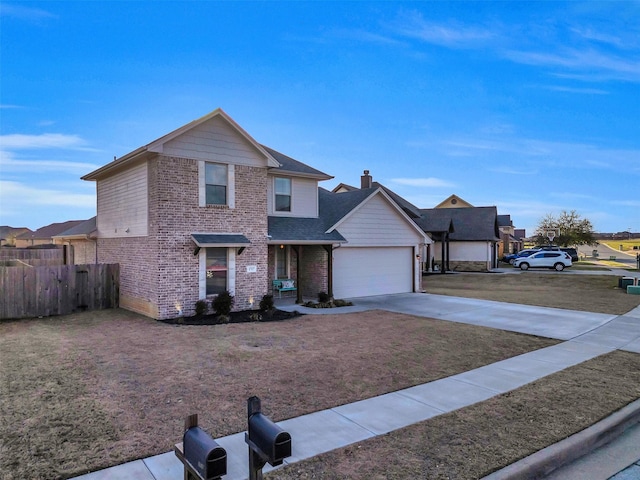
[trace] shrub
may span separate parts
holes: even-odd
[[[227,291],[223,291],[215,297],[215,298],[212,302],[212,306],[217,315],[222,316],[228,316],[230,313],[235,301],[233,296]]]
[[[352,302],[340,299],[335,299],[334,302],[333,301],[335,307],[341,307],[348,306],[352,306],[353,304]]]
[[[259,309],[262,311],[266,311],[270,310],[274,308],[274,302],[273,295],[269,294],[265,294],[262,298],[259,304]]]
[[[204,300],[198,300],[195,304],[195,314],[199,316],[199,315],[203,315],[208,309],[208,303]]]
[[[318,295],[318,302],[321,303],[329,303],[331,299],[331,298],[328,293],[324,292],[319,292]]]

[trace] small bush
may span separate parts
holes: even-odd
[[[335,299],[334,302],[333,301],[335,307],[341,307],[348,306],[352,306],[353,304],[352,302],[340,299]]]
[[[318,295],[318,302],[321,303],[329,303],[331,299],[331,298],[328,293],[324,292],[319,292]]]
[[[203,300],[198,300],[195,304],[195,314],[199,316],[202,315],[207,312],[208,308],[208,304],[207,301]]]
[[[261,311],[265,311],[272,310],[274,307],[274,302],[273,295],[269,294],[265,294],[262,298],[259,304],[259,308]]]
[[[234,304],[235,300],[233,296],[227,291],[223,291],[215,297],[215,298],[212,302],[212,306],[216,314],[220,316],[228,316]]]

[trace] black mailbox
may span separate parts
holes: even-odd
[[[213,480],[218,479],[227,473],[227,458],[226,451],[201,428],[196,426],[186,430],[183,439],[184,457],[194,471],[195,470],[203,480]]]
[[[254,413],[249,417],[248,426],[248,435],[249,439],[266,457],[267,462],[274,467],[282,464],[284,459],[291,456],[291,437],[289,433],[285,431],[267,417],[261,413]]]

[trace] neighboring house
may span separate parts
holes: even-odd
[[[0,226],[0,246],[15,247],[16,245],[16,237],[23,234],[29,233],[33,233],[31,230],[25,227],[20,227]]]
[[[66,263],[80,265],[97,263],[96,238],[97,233],[96,226],[96,216],[90,219],[82,222],[75,226],[52,237],[54,244],[67,246]]]
[[[509,215],[498,215],[498,222],[500,233],[500,238],[498,256],[500,259],[505,255],[518,252],[524,248],[524,243],[521,236],[516,236],[516,230],[513,226],[513,223]]]
[[[42,245],[53,245],[53,237],[83,222],[85,220],[76,220],[74,221],[70,221],[58,223],[54,223],[40,228],[33,232],[29,231],[16,236],[16,248],[24,248]]]
[[[380,183],[374,182],[369,170],[364,170],[361,180],[361,184],[359,188],[343,183],[341,183],[332,190],[333,193],[343,193],[369,189],[381,189],[402,209],[409,219],[428,235],[420,250],[420,269],[423,273],[432,269],[434,255],[433,254],[433,239],[440,238],[441,233],[440,228],[448,234],[453,228],[450,221],[445,225],[439,225],[431,224],[432,229],[428,230],[423,229],[420,220],[422,216],[420,209]]]
[[[442,208],[473,208],[473,205],[454,194],[453,194],[439,204],[433,207],[437,209]]]
[[[426,232],[436,234],[434,227],[441,231],[433,237],[436,241],[433,248],[435,263],[439,265],[439,269],[458,271],[486,271],[497,266],[498,254],[499,232],[496,207],[478,207],[421,209],[422,217],[417,221]]]
[[[272,285],[274,279],[293,279],[298,301],[304,296],[315,298],[321,290],[340,298],[421,290],[418,253],[428,238],[383,189],[336,194],[317,187],[318,183],[333,177],[258,143],[220,108],[82,177],[97,183],[97,253],[98,263],[120,263],[120,306],[159,319],[193,314],[196,300],[214,297],[226,289],[235,297],[234,310],[256,308],[263,295],[273,292]]]

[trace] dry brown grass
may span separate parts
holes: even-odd
[[[171,326],[118,310],[49,318],[0,323],[0,471],[3,479],[62,478],[170,450],[180,438],[184,416],[198,412],[201,425],[215,437],[245,430],[246,397],[259,394],[267,413],[277,421],[444,377],[558,342],[514,333],[379,311],[360,314],[307,316],[285,322],[198,326]],[[273,474],[278,478],[477,478],[587,426],[640,396],[640,355],[618,352],[592,360],[507,394],[411,427],[297,464]],[[640,304],[640,297],[627,295],[616,289],[616,277],[528,273],[520,275],[474,274],[431,276],[424,281],[429,292],[607,313],[623,313]]]
[[[640,305],[640,295],[627,295],[623,289],[617,288],[618,277],[611,275],[574,275],[567,273],[550,273],[542,271],[528,271],[517,274],[460,273],[456,274],[437,274],[424,277],[423,285],[428,293],[456,296],[530,305],[543,306],[592,312],[596,313],[623,314]]]
[[[181,438],[184,416],[198,412],[201,425],[216,438],[246,429],[246,399],[253,394],[261,397],[267,413],[278,421],[451,375],[558,342],[514,333],[380,311],[342,315],[306,316],[284,322],[196,326],[174,326],[156,322],[119,309],[46,319],[35,319],[0,323],[0,443],[0,469],[5,479],[62,478],[167,451]]]
[[[618,351],[591,360],[513,391],[418,424],[301,462],[269,474],[267,478],[277,480],[391,479],[468,480],[480,478],[584,429],[640,397],[640,355]]]

